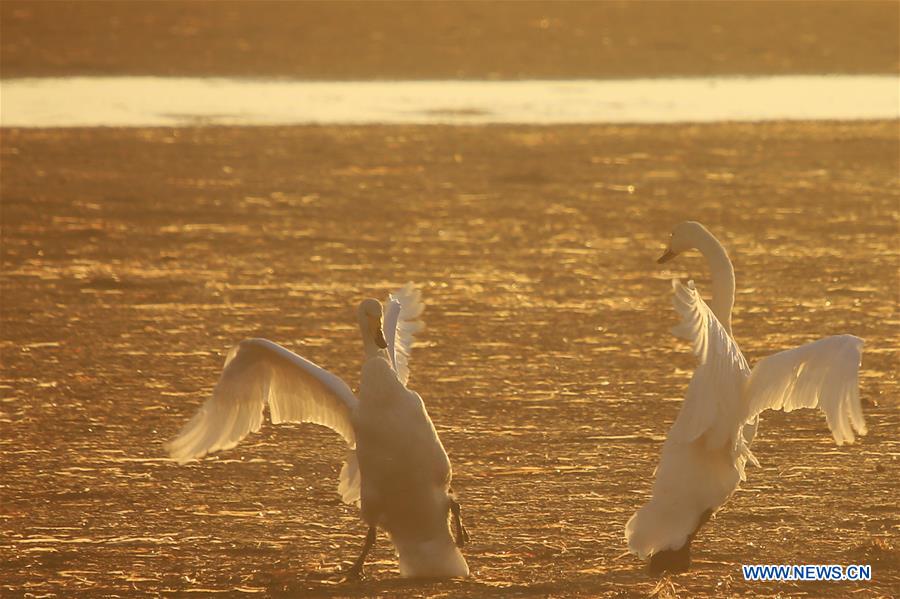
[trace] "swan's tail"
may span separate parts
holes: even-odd
[[[677,550],[683,547],[701,524],[708,512],[713,513],[724,503],[737,487],[741,478],[742,459],[735,459],[730,448],[709,451],[701,440],[687,444],[668,441],[664,444],[652,491],[652,498],[631,517],[626,525],[625,534],[629,550],[643,559],[663,550]]]
[[[401,576],[405,578],[444,578],[467,577],[470,569],[448,531],[435,538],[428,540],[404,541],[397,538],[392,538],[398,554]]]
[[[668,504],[654,499],[643,506],[631,517],[626,525],[625,532],[629,550],[640,558],[645,559],[661,551],[681,549],[700,523],[700,514],[684,505]]]

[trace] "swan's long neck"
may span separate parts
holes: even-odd
[[[374,333],[369,329],[371,328],[365,320],[361,319],[360,324],[360,331],[364,346],[365,360],[378,356],[382,350],[376,345],[374,338]]]
[[[712,283],[712,297],[710,303],[710,307],[720,322],[725,328],[729,335],[732,335],[731,320],[731,315],[735,297],[735,277],[732,264],[725,249],[711,233],[706,232],[696,245],[697,249],[704,255],[710,267]]]

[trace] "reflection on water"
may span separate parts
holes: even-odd
[[[0,124],[5,127],[265,125],[310,124],[475,124],[502,123],[547,124],[582,123],[656,123],[724,121],[892,119],[900,117],[900,89],[897,76],[781,76],[767,77],[543,81],[368,81],[326,82],[205,78],[99,77],[8,79],[0,82],[2,97]]]

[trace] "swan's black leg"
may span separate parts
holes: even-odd
[[[455,541],[457,546],[462,547],[469,542],[470,538],[466,529],[462,522],[461,515],[461,509],[459,504],[451,495],[450,500],[450,507],[454,522],[455,530]]]
[[[370,526],[361,553],[355,561],[351,568],[346,571],[345,576],[345,580],[356,580],[361,578],[363,566],[368,553],[375,544],[376,536],[376,526]]]
[[[659,576],[666,572],[673,573],[679,573],[688,571],[691,565],[690,550],[691,541],[689,541],[678,550],[665,550],[654,553],[650,558],[648,565],[648,573],[653,576]]]
[[[712,514],[712,510],[708,509],[701,515],[700,522],[688,538],[686,543],[680,548],[676,550],[666,550],[657,552],[651,556],[648,566],[648,571],[650,575],[657,576],[666,572],[673,573],[680,573],[688,571],[691,565],[690,549],[693,541],[700,528],[708,521]]]

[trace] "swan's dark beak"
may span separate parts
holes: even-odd
[[[663,255],[658,258],[657,263],[659,264],[663,264],[673,259],[677,254],[670,249],[667,249]]]
[[[382,328],[378,328],[375,337],[375,342],[378,347],[383,349],[387,349],[387,343],[384,336]]]

